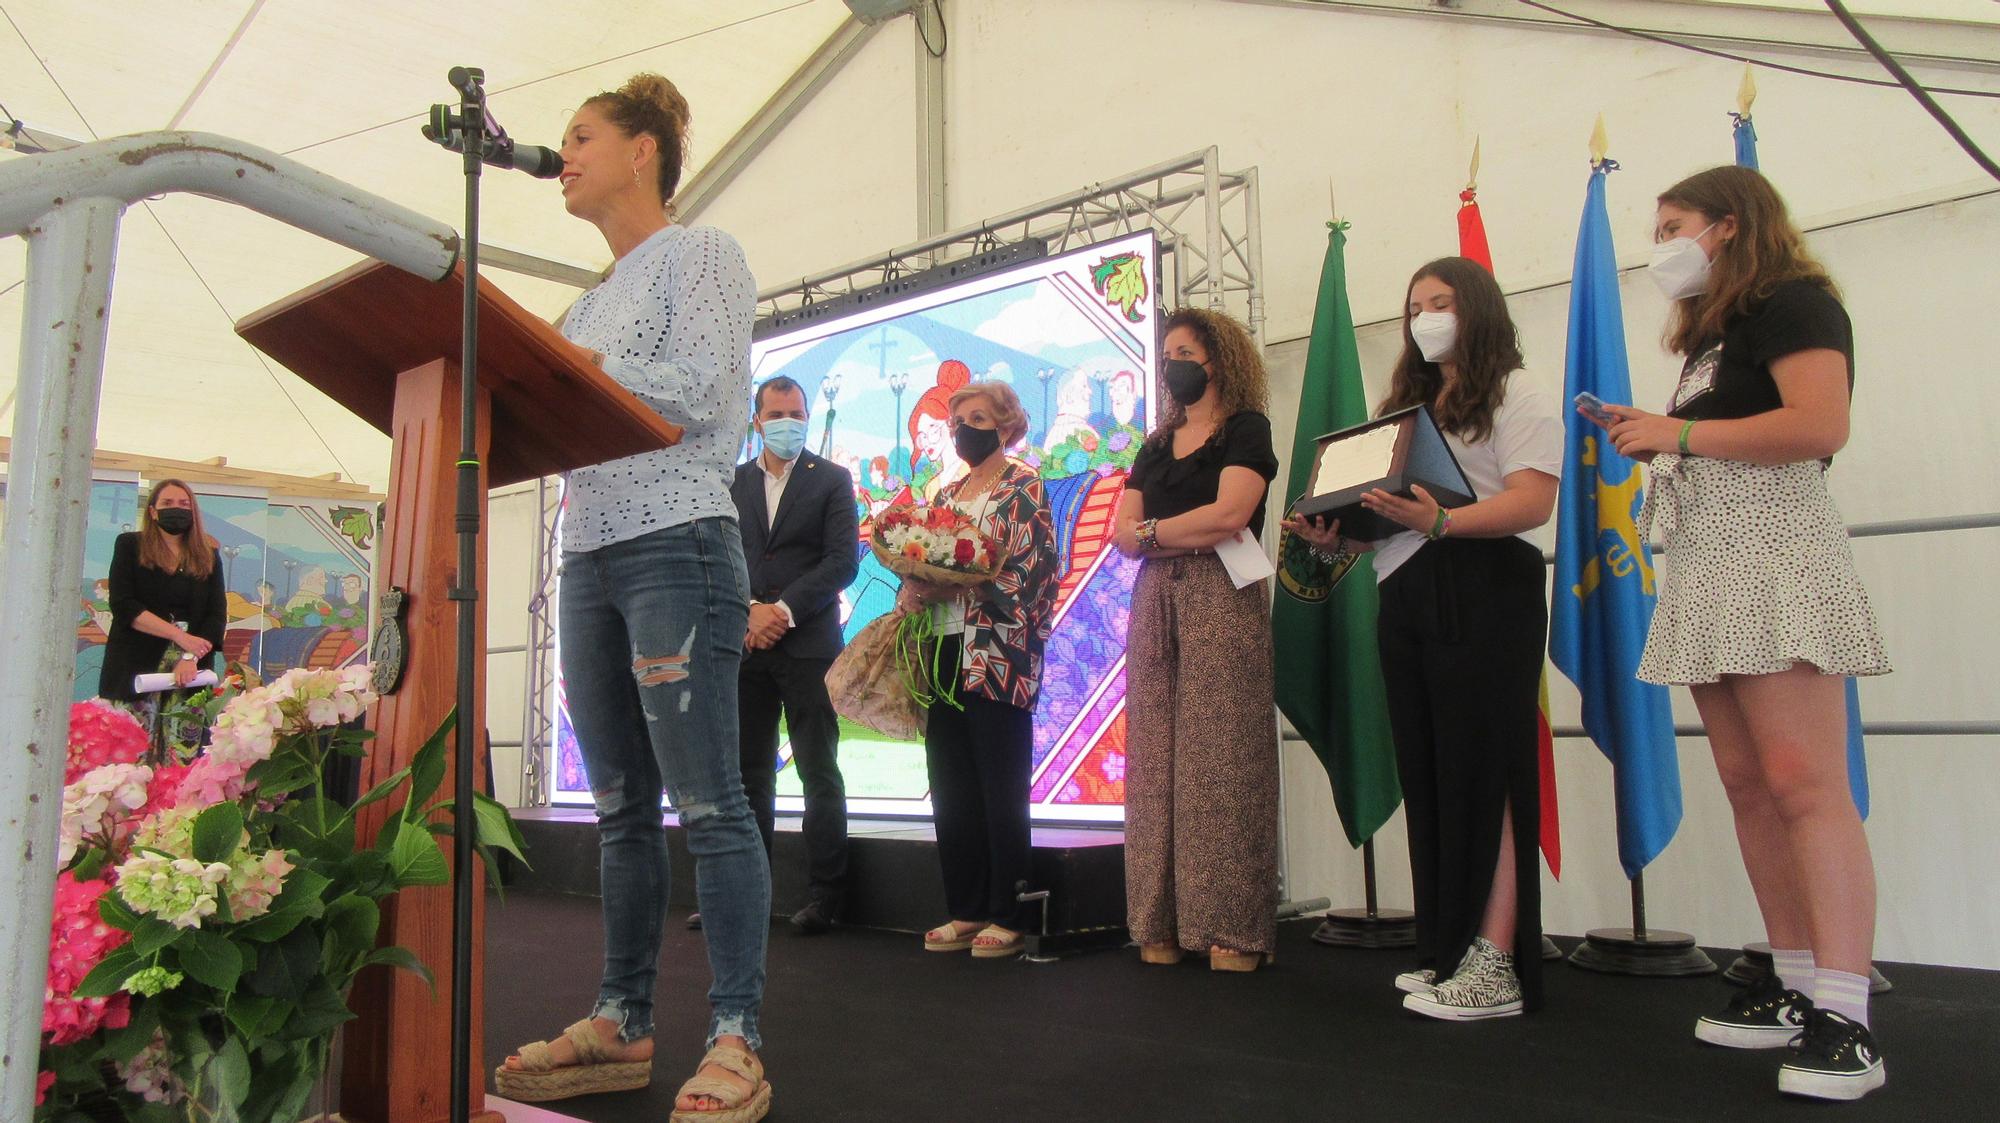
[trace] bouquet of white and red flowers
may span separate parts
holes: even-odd
[[[889,508],[876,519],[870,546],[880,561],[895,574],[937,584],[964,588],[991,580],[1000,569],[1002,558],[993,540],[981,531],[975,520],[949,505],[903,505]]]

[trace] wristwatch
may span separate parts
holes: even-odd
[[[192,652],[183,652],[180,656],[180,661],[186,662],[189,661],[195,661],[197,657]]]

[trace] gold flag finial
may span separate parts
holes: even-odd
[[[1474,150],[1471,157],[1468,174],[1467,191],[1475,191],[1477,177],[1480,165],[1480,139],[1476,134]]]
[[[1737,95],[1738,112],[1741,117],[1748,118],[1757,93],[1752,66],[1746,62]]]
[[[1590,137],[1591,164],[1595,166],[1604,160],[1608,151],[1608,139],[1603,115],[1600,111]]]

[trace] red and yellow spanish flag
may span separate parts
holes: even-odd
[[[1540,804],[1540,846],[1552,874],[1559,879],[1561,872],[1560,827],[1546,671],[1546,666],[1541,677],[1538,719],[1538,761]],[[1458,195],[1461,203],[1457,215],[1460,255],[1479,263],[1490,272],[1494,271],[1482,215],[1476,197],[1476,178],[1479,155],[1476,141],[1468,184]]]

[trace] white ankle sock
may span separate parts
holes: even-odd
[[[1771,951],[1773,966],[1782,987],[1794,990],[1809,997],[1813,997],[1815,984],[1815,965],[1812,951],[1808,949],[1780,949],[1774,946]]]
[[[1816,968],[1814,975],[1814,1004],[1819,1008],[1836,1012],[1865,1027],[1869,1025],[1868,1013],[1870,977],[1824,968]]]

